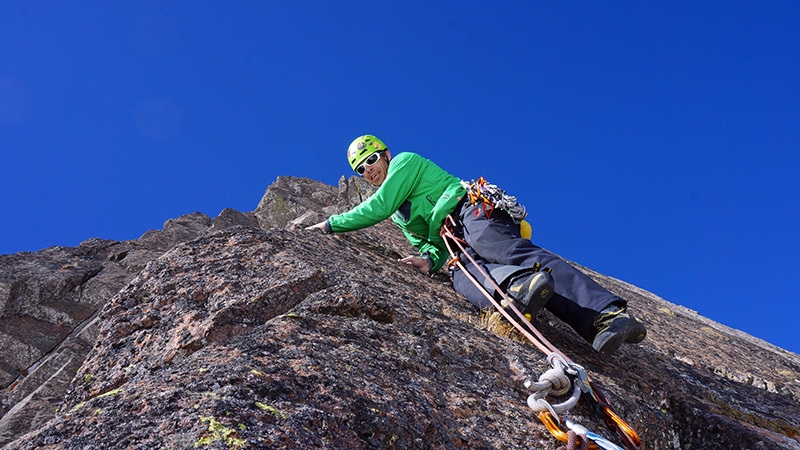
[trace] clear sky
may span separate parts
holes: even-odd
[[[800,203],[800,1],[695,2],[393,1],[49,1],[0,2],[0,254],[39,250],[53,245],[74,246],[89,238],[132,240],[170,218],[197,211],[214,216],[227,207],[251,212],[277,175],[304,176],[335,185],[341,175],[351,175],[344,153],[351,139],[366,132],[380,136],[394,153],[414,150],[463,179],[485,177],[518,197],[530,209],[535,242],[564,257],[636,285],[715,320],[800,353],[798,274]]]

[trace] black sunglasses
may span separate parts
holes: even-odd
[[[371,166],[378,162],[383,152],[376,152],[371,155],[361,164],[355,168],[355,172],[360,175],[364,174],[366,170],[366,166]]]

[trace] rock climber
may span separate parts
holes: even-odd
[[[431,161],[415,153],[403,152],[393,157],[383,141],[372,135],[363,135],[353,140],[347,151],[347,158],[353,170],[378,189],[374,194],[352,209],[305,228],[330,233],[348,232],[372,226],[390,217],[420,254],[403,257],[399,262],[413,266],[423,273],[431,274],[442,268],[450,255],[439,232],[446,217],[451,216],[455,220],[457,236],[468,243],[466,250],[473,258],[513,300],[520,311],[529,315],[544,307],[570,326],[602,355],[612,354],[624,343],[639,343],[646,337],[646,327],[627,311],[627,303],[560,258],[521,236],[518,218],[512,218],[508,211],[482,201],[473,202],[467,194],[469,184],[450,174]],[[479,308],[492,308],[491,303],[460,269],[450,268],[454,289]],[[477,279],[483,278],[471,262],[465,267]],[[483,284],[492,295],[497,295],[487,282]]]

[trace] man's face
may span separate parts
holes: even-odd
[[[380,159],[375,163],[371,165],[365,165],[365,173],[362,175],[367,182],[375,186],[380,186],[385,180],[387,175],[390,155],[388,151],[380,153]]]

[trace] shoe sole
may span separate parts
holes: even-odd
[[[525,315],[532,315],[532,313],[546,305],[552,296],[554,291],[554,282],[552,276],[549,272],[542,271],[535,274],[530,283],[529,284],[529,291],[527,304],[522,313]]]
[[[625,342],[634,344],[642,342],[646,338],[647,331],[645,327],[642,323],[635,319],[631,319],[634,323],[629,325],[626,331],[625,336]]]
[[[599,354],[603,356],[607,356],[612,354],[616,352],[621,346],[624,343],[625,337],[622,333],[610,333],[609,337],[599,342],[593,342],[593,347]]]
[[[643,324],[634,319],[623,319],[623,322],[618,324],[615,331],[608,330],[596,337],[592,344],[593,348],[601,355],[606,356],[614,353],[625,343],[640,343],[646,336],[646,329]],[[608,337],[603,336],[604,334]]]

